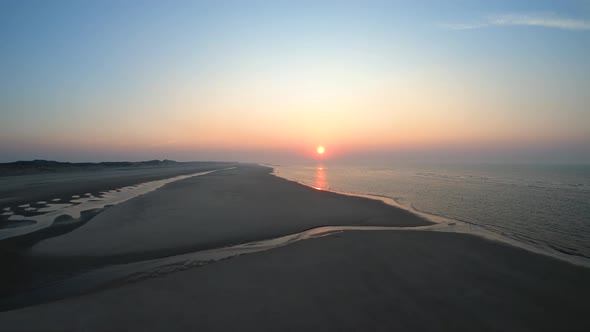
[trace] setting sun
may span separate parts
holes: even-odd
[[[317,153],[320,154],[324,154],[325,150],[323,146],[318,146],[317,149]]]

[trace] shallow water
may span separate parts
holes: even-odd
[[[586,165],[409,165],[361,166],[341,165],[324,162],[311,165],[288,165],[274,166],[276,175],[300,182],[320,190],[325,190],[390,197],[402,207],[430,215],[472,224],[485,230],[524,244],[542,249],[549,253],[558,253],[590,260],[590,166]]]
[[[41,200],[36,203],[37,207],[31,207],[31,204],[25,204],[18,206],[25,209],[32,215],[22,215],[16,214],[9,208],[5,208],[2,215],[9,216],[7,220],[13,222],[21,222],[19,228],[19,224],[12,224],[8,227],[0,227],[0,240],[23,235],[31,233],[47,227],[51,226],[58,217],[66,215],[74,219],[80,218],[82,212],[98,209],[117,204],[138,196],[155,190],[169,183],[191,177],[205,175],[219,170],[212,170],[185,175],[181,175],[159,180],[145,182],[137,185],[124,187],[103,192],[98,196],[93,196],[90,192],[83,195],[73,195],[69,201],[63,204],[61,199],[53,199],[51,204]]]

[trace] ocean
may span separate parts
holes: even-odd
[[[276,175],[305,184],[316,189],[364,195],[383,196],[393,199],[401,207],[434,217],[439,217],[469,224],[481,229],[539,249],[550,254],[577,256],[574,257],[590,263],[590,165],[475,165],[395,164],[375,166],[358,166],[324,162],[305,165],[273,165]]]

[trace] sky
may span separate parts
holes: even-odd
[[[317,159],[316,147],[321,144],[327,149],[322,158],[332,160],[425,160],[490,162],[590,162],[590,1],[128,1],[56,1],[2,0],[0,10],[0,162],[36,159],[81,161],[169,159],[182,160],[233,160],[266,163]]]

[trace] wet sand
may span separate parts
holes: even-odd
[[[59,236],[43,240],[20,254],[2,258],[9,262],[0,278],[0,308],[6,308],[3,298],[51,283],[81,272],[115,264],[129,263],[276,237],[326,225],[370,225],[403,226],[428,225],[427,221],[417,216],[378,201],[323,192],[270,175],[272,168],[241,164],[235,169],[221,171],[170,183],[154,191],[106,209],[80,227]],[[24,302],[35,303],[37,296],[33,294]]]
[[[590,319],[586,313],[586,300],[590,294],[590,271],[549,258],[467,235],[416,231],[353,231],[307,240],[273,250],[241,256],[192,269],[136,282],[93,294],[0,314],[0,331],[126,331],[131,330],[154,331],[188,330],[213,331],[332,330],[469,331],[586,331],[590,326]]]
[[[0,313],[0,331],[159,331],[182,330],[222,331],[320,330],[483,331],[583,331],[590,329],[585,303],[590,294],[590,270],[520,249],[469,235],[424,231],[347,231],[294,243],[283,247],[231,258],[200,266],[190,266],[149,274],[138,280],[112,284],[97,291],[56,301]],[[364,225],[409,226],[424,225],[428,223],[408,212],[371,200],[319,191],[269,175],[269,168],[241,166],[235,169],[179,181],[106,210],[75,231],[37,244],[28,254],[29,258],[69,266],[86,261],[100,261],[102,265],[124,263],[280,236],[323,225]]]
[[[113,259],[138,256],[151,258],[265,239],[302,231],[314,227],[330,225],[361,225],[412,226],[427,225],[431,223],[415,215],[379,201],[319,191],[269,174],[272,168],[242,165],[235,169],[221,171],[171,183],[149,194],[143,195],[108,209],[94,218],[90,223],[68,234],[41,242],[32,249],[32,254],[62,258],[82,257],[86,259],[109,256]]]
[[[15,176],[6,176],[0,177],[0,210],[7,207],[15,208],[19,205],[40,201],[51,201],[58,198],[63,200],[70,199],[72,195],[81,195],[85,193],[97,193],[101,191],[106,191],[145,182],[152,181],[179,175],[230,167],[236,163],[200,162],[192,163],[179,163],[169,166],[117,167],[92,170],[86,170],[71,172],[64,172],[44,174],[35,174]]]

